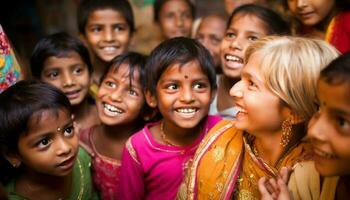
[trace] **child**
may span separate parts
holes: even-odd
[[[248,4],[239,7],[233,12],[229,19],[224,39],[221,43],[221,65],[223,74],[218,81],[218,92],[216,97],[211,105],[209,113],[213,115],[218,114],[227,119],[233,119],[237,111],[233,108],[234,104],[229,95],[229,90],[234,84],[240,80],[240,76],[244,61],[244,55],[247,48],[250,44],[254,43],[254,41],[264,36],[274,34],[274,35],[289,34],[289,29],[288,24],[276,13],[274,11],[264,7],[252,4]]]
[[[342,53],[350,51],[350,26],[349,22],[350,18],[350,6],[349,2],[342,0],[286,0],[287,7],[288,7],[292,14],[297,20],[301,24],[296,28],[297,33],[306,36],[315,38],[324,39],[336,47]]]
[[[349,135],[350,131],[350,104],[349,99],[350,77],[350,53],[347,53],[337,58],[322,71],[317,86],[317,99],[319,106],[319,111],[315,113],[309,124],[308,137],[314,149],[314,162],[308,162],[297,165],[292,174],[289,183],[289,188],[291,189],[294,199],[308,199],[312,200],[325,199],[347,199],[349,195],[350,153],[349,147],[350,143]],[[279,179],[275,185],[277,186],[276,191],[282,191],[278,194],[275,194],[278,199],[290,199],[287,188],[283,181]],[[265,187],[266,178],[259,180],[259,187],[263,197],[266,199],[272,199],[271,194],[268,193]]]
[[[94,193],[91,181],[90,170],[90,158],[84,150],[79,148],[78,141],[78,137],[75,131],[70,102],[62,92],[50,85],[33,81],[20,81],[4,91],[0,96],[0,150],[1,154],[0,159],[0,175],[1,182],[5,184],[10,199],[97,199],[96,193]]]
[[[100,1],[92,0],[82,0],[78,6],[77,20],[78,24],[79,34],[90,50],[94,71],[92,75],[92,83],[91,92],[96,96],[101,77],[109,63],[113,58],[127,51],[133,34],[135,30],[134,22],[134,18],[131,6],[127,0],[98,0]]]
[[[221,66],[220,55],[220,44],[224,37],[226,29],[226,19],[222,16],[218,14],[213,14],[207,16],[202,19],[196,33],[195,38],[204,46],[208,49],[212,56],[213,57],[215,69],[217,74],[221,74],[221,69],[220,64]]]
[[[97,111],[95,105],[89,101],[89,96],[88,92],[90,84],[90,76],[92,72],[92,67],[88,51],[80,40],[71,36],[63,32],[58,33],[47,36],[41,39],[36,45],[31,56],[30,63],[33,77],[37,79],[55,86],[65,93],[71,104],[74,117],[79,129],[84,129],[99,123],[99,120],[97,116]]]
[[[181,36],[186,37],[190,37],[191,35],[192,26],[195,15],[195,9],[192,3],[188,0],[155,0],[154,7],[154,20],[159,26],[163,35],[164,40],[172,38]]]
[[[120,173],[120,199],[174,199],[179,185],[181,183],[184,171],[189,164],[190,160],[201,140],[210,128],[217,123],[220,119],[219,117],[208,116],[209,105],[216,89],[215,72],[212,66],[212,61],[209,52],[199,43],[192,39],[181,37],[165,41],[153,50],[146,65],[146,99],[148,104],[152,107],[157,107],[164,118],[159,122],[147,124],[142,130],[135,134],[127,141],[122,160],[122,165]]]
[[[309,153],[307,145],[300,142],[306,133],[306,124],[316,110],[314,99],[317,79],[322,68],[337,56],[337,51],[325,42],[300,38],[271,36],[257,41],[247,48],[246,61],[242,71],[242,79],[229,91],[235,102],[238,113],[235,121],[226,120],[220,123],[210,131],[195,154],[191,167],[185,179],[185,187],[178,193],[189,199],[203,199],[210,195],[213,199],[260,199],[257,183],[260,177],[266,176],[271,177],[277,176],[277,172],[284,166],[292,166],[296,163],[306,159]]]
[[[93,159],[93,179],[96,186],[100,191],[103,200],[114,199],[117,194],[116,189],[119,183],[119,169],[121,165],[121,158],[122,150],[126,141],[129,137],[143,126],[142,115],[143,114],[145,101],[143,93],[144,73],[144,66],[146,61],[145,57],[137,53],[130,52],[118,56],[112,60],[110,66],[102,77],[102,81],[99,90],[96,101],[97,109],[102,124],[82,131],[79,137],[85,148],[89,152]]]

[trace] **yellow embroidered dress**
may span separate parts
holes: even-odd
[[[303,159],[309,153],[309,147],[304,144],[300,144],[289,150],[282,158],[275,167],[268,166],[264,161],[253,153],[250,147],[250,141],[247,140],[242,131],[237,130],[233,125],[232,121],[223,120],[212,129],[203,140],[196,152],[191,166],[187,172],[184,181],[180,187],[177,197],[177,199],[186,199],[190,200],[195,199],[220,199],[224,200],[233,199],[259,199],[260,197],[257,184],[259,179],[264,176],[269,177],[276,176],[282,166],[292,166]]]

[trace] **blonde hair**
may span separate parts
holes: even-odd
[[[318,78],[321,70],[339,55],[337,50],[326,42],[319,40],[288,36],[268,36],[256,42],[249,46],[246,52],[245,57],[246,63],[252,55],[258,53],[262,58],[260,67],[262,75],[266,81],[267,87],[284,101],[294,112],[305,120],[309,120],[317,108],[314,102],[316,94],[316,87]]]

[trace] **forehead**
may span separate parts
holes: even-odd
[[[334,84],[330,84],[326,82],[322,77],[318,82],[317,87],[317,95],[320,101],[324,101],[327,105],[332,106],[340,106],[344,109],[348,111],[350,114],[350,85],[348,81],[345,81],[340,83]]]
[[[194,78],[200,76],[206,76],[206,74],[205,74],[200,66],[199,62],[197,60],[193,60],[184,64],[179,63],[175,63],[171,65],[162,73],[161,78],[169,78],[178,77],[176,76],[183,77],[181,76],[186,75],[190,78]]]
[[[126,20],[122,13],[116,10],[112,9],[100,9],[93,11],[89,16],[87,21],[87,25],[96,24],[101,24],[118,23],[126,23]]]
[[[190,7],[186,1],[182,0],[169,0],[163,4],[160,11],[163,12],[172,12],[181,11],[181,12],[185,11],[189,11],[190,9]]]
[[[226,23],[225,20],[219,17],[215,16],[211,16],[204,18],[201,23],[198,29],[198,32],[222,32],[224,33],[226,27]]]
[[[242,76],[247,76],[247,75],[251,76],[253,75],[256,77],[260,77],[261,81],[262,79],[262,74],[261,67],[262,57],[260,53],[256,52],[251,55],[242,70]]]
[[[44,67],[46,67],[57,64],[62,64],[67,63],[67,64],[71,63],[75,63],[79,62],[82,63],[84,62],[82,58],[78,53],[74,51],[70,51],[65,54],[62,55],[52,56],[47,57],[45,61],[44,62]]]
[[[46,109],[39,111],[35,112],[30,118],[30,119],[28,123],[28,134],[32,133],[39,132],[42,130],[51,130],[51,129],[55,130],[61,125],[59,121],[64,120],[62,121],[67,121],[71,119],[70,112],[69,113],[66,109],[60,108],[62,109]]]
[[[246,13],[237,13],[232,20],[230,25],[229,25],[228,29],[233,29],[244,32],[254,32],[266,35],[268,34],[266,26],[264,22],[258,17],[252,14]]]
[[[117,67],[111,67],[108,72],[106,76],[111,76],[115,77],[116,76],[120,77],[129,78],[130,76],[130,68],[129,63],[125,62],[123,62]],[[139,67],[137,66],[136,65],[133,69],[133,75],[132,73],[133,79],[138,81],[140,77]]]

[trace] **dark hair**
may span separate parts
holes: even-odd
[[[330,63],[327,67],[322,70],[321,73],[320,78],[325,80],[327,83],[335,85],[340,84],[344,84],[342,83],[346,82],[350,85],[350,52],[344,53],[346,54],[341,55]]]
[[[159,79],[162,74],[170,65],[179,63],[179,64],[183,65],[193,60],[197,60],[202,70],[207,76],[209,80],[212,89],[216,89],[216,75],[212,58],[208,50],[200,43],[193,39],[182,37],[176,37],[163,42],[154,49],[151,53],[147,63],[146,64],[146,90],[150,91],[152,95],[156,94],[156,86]]]
[[[227,28],[229,27],[234,17],[238,15],[238,14],[247,15],[253,15],[257,17],[264,22],[266,28],[269,35],[288,35],[291,33],[291,29],[289,23],[288,23],[277,13],[273,10],[260,5],[252,4],[246,4],[241,6],[240,6],[235,9],[230,16],[227,24]]]
[[[23,80],[18,82],[0,94],[0,151],[2,155],[0,157],[0,174],[1,172],[0,181],[5,182],[12,177],[15,169],[7,162],[3,156],[6,153],[18,153],[18,142],[20,135],[21,135],[28,131],[29,122],[33,116],[39,114],[45,110],[49,109],[55,111],[63,109],[71,113],[71,104],[65,94],[55,87],[48,84],[37,81],[27,81]]]
[[[85,30],[87,22],[89,17],[94,11],[99,10],[111,9],[116,11],[120,13],[125,19],[129,26],[130,32],[131,35],[135,30],[135,25],[133,13],[132,8],[130,4],[127,0],[81,0],[81,1],[78,6],[77,14],[77,18],[79,33],[85,35]]]
[[[154,5],[154,20],[155,22],[159,22],[159,15],[162,8],[165,3],[169,1],[170,0],[155,0]],[[188,5],[190,7],[191,13],[193,20],[195,17],[195,8],[191,1],[189,0],[184,0]]]
[[[101,78],[100,84],[101,83],[103,79],[104,79],[108,72],[112,71],[110,70],[116,71],[120,68],[121,64],[125,63],[128,64],[129,69],[129,73],[130,85],[134,77],[133,76],[135,70],[139,70],[138,71],[140,75],[140,82],[143,88],[145,87],[145,66],[147,57],[146,56],[139,53],[133,52],[127,52],[117,56],[110,61],[109,67],[106,68]]]
[[[53,34],[49,35],[41,39],[35,46],[30,59],[30,65],[33,76],[39,79],[43,69],[43,65],[46,59],[52,56],[59,57],[67,57],[70,53],[74,52],[78,53],[81,58],[87,66],[90,74],[91,74],[93,70],[88,50],[80,40],[64,32],[60,32]]]

